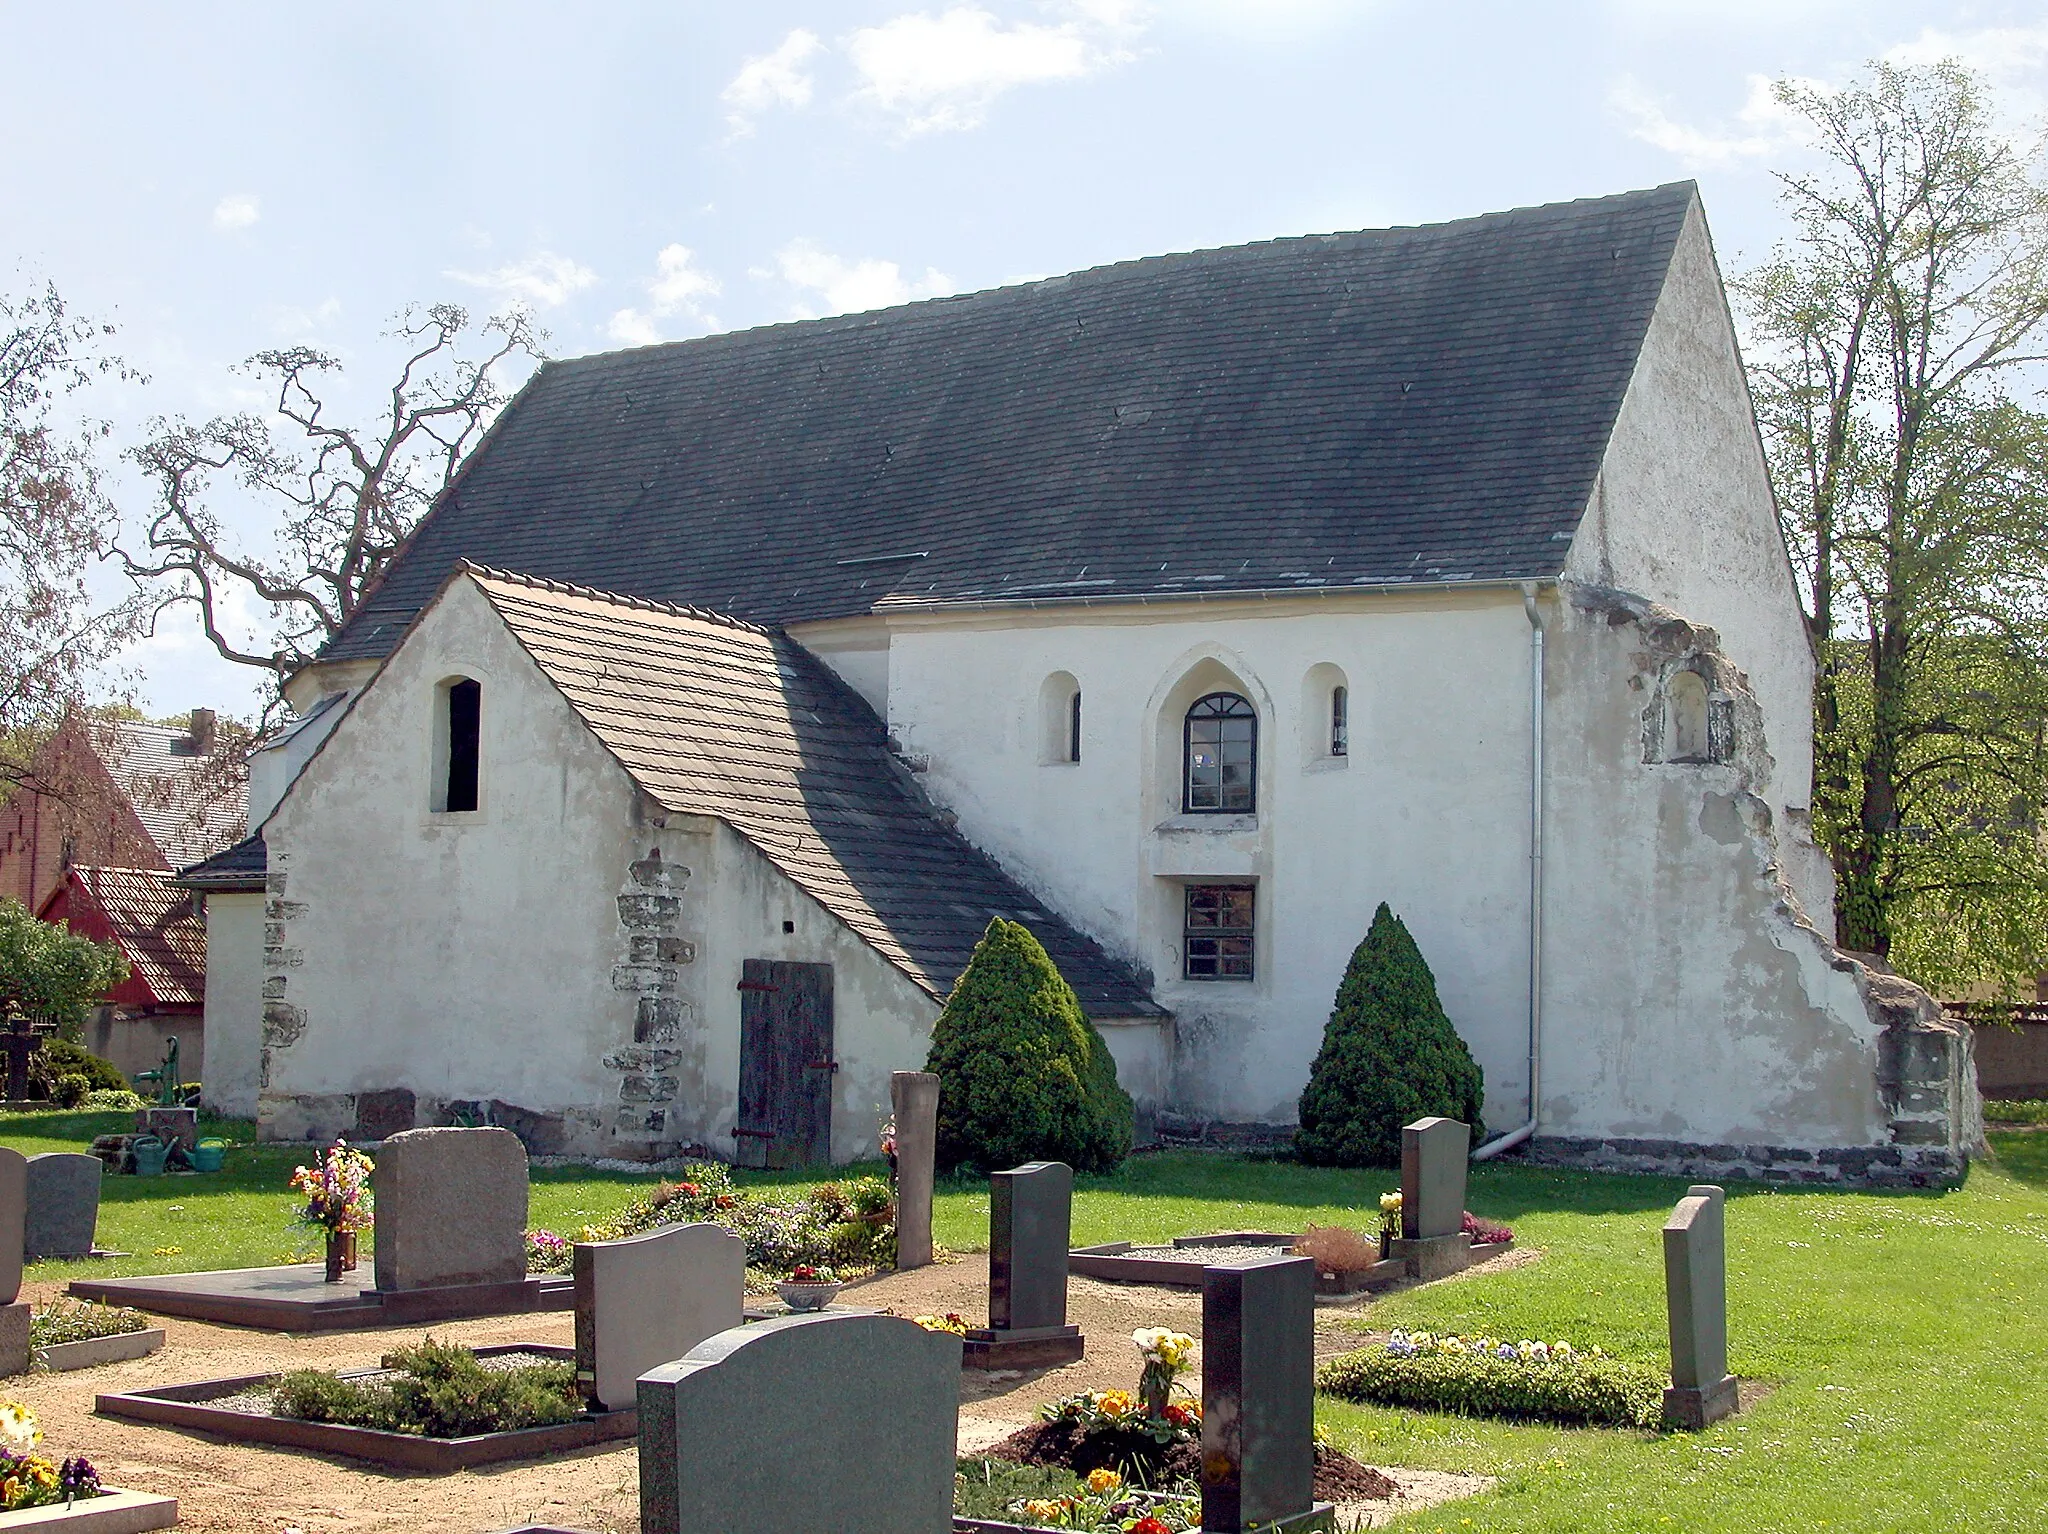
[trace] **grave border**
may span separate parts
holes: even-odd
[[[154,1314],[291,1333],[355,1330],[517,1314],[574,1310],[574,1280],[567,1275],[530,1274],[516,1283],[463,1285],[395,1291],[336,1284],[306,1298],[278,1298],[181,1286],[179,1279],[212,1278],[224,1274],[321,1273],[317,1263],[121,1278],[71,1280],[65,1291],[73,1297],[142,1310]]]
[[[200,1431],[241,1442],[326,1453],[406,1470],[443,1474],[493,1463],[551,1455],[635,1438],[638,1426],[637,1408],[590,1414],[570,1423],[443,1439],[330,1423],[319,1423],[214,1407],[205,1403],[255,1387],[286,1371],[271,1371],[263,1374],[224,1377],[133,1392],[98,1394],[94,1412],[164,1426]],[[574,1364],[574,1349],[551,1344],[512,1343],[474,1349],[479,1358],[512,1353],[536,1354]],[[338,1371],[342,1379],[362,1378],[385,1370]]]
[[[61,1529],[73,1534],[143,1534],[148,1531],[175,1527],[179,1521],[178,1500],[173,1496],[106,1487],[98,1497],[66,1504],[55,1504],[0,1513],[0,1534],[19,1529]]]
[[[165,1347],[166,1331],[159,1327],[34,1348],[31,1361],[54,1372],[65,1372],[144,1357]]]

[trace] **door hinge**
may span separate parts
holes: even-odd
[[[828,1070],[836,1073],[840,1067],[836,1060],[822,1060],[808,1063],[807,1068],[815,1070]]]
[[[736,989],[740,991],[771,992],[779,992],[780,987],[771,984],[743,981],[737,984]]]

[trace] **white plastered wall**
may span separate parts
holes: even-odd
[[[427,613],[296,781],[267,830],[273,881],[284,883],[265,975],[285,989],[273,1002],[263,1124],[274,1138],[324,1137],[348,1127],[358,1091],[406,1086],[423,1101],[501,1102],[562,1119],[565,1150],[646,1156],[692,1142],[730,1156],[738,1083],[740,963],[747,957],[833,963],[838,1051],[833,1138],[835,1159],[873,1153],[889,1070],[922,1067],[936,1004],[715,819],[665,812],[640,791],[529,657],[473,585],[459,579]],[[483,683],[480,809],[471,815],[428,812],[437,684],[457,675]],[[634,937],[679,939],[689,957],[663,967],[634,961]],[[634,1037],[647,999],[674,1003],[670,1018]],[[675,900],[655,926],[621,903]]]
[[[223,1114],[254,1118],[258,1107],[262,1020],[264,894],[251,892],[209,892],[204,898],[207,939],[207,964],[205,980],[206,1058],[203,1082],[206,1105]]]
[[[1565,565],[1565,579],[1639,593],[1721,633],[1721,651],[1744,672],[1769,724],[1774,767],[1766,793],[1781,835],[1780,856],[1785,877],[1818,929],[1832,933],[1832,872],[1809,836],[1813,656],[1774,504],[1736,338],[1703,212],[1696,201],[1685,222],[1595,488]]]

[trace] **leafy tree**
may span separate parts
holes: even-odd
[[[15,1008],[25,1013],[55,1019],[66,1037],[76,1039],[89,1009],[128,976],[128,965],[117,949],[73,934],[69,929],[37,920],[20,902],[10,897],[0,900],[0,1009]]]
[[[927,1068],[941,1078],[936,1154],[940,1167],[1006,1168],[1032,1159],[1060,1159],[1081,1170],[1110,1171],[1129,1153],[1133,1136],[1133,1102],[1117,1082],[1115,1064],[1098,1032],[1083,1013],[1076,996],[1029,928],[998,918],[992,920],[936,1022]]]
[[[2036,153],[2016,148],[1992,126],[1979,79],[1952,62],[1917,69],[1875,64],[1867,81],[1838,90],[1781,82],[1777,97],[1811,123],[1822,166],[1812,174],[1780,176],[1797,236],[1737,283],[1751,329],[1752,386],[1820,663],[1816,693],[1815,828],[1836,869],[1836,925],[1842,946],[1879,955],[1930,987],[1951,992],[1988,979],[2012,997],[2048,964],[2048,871],[2039,818],[2048,796],[2048,421],[2019,397],[2048,322],[2048,198]]]
[[[438,304],[399,315],[391,335],[406,351],[382,413],[363,426],[332,420],[327,399],[343,366],[335,355],[303,346],[257,353],[244,366],[276,392],[275,421],[244,413],[205,422],[158,421],[149,440],[128,454],[155,486],[156,504],[138,546],[124,545],[120,554],[139,587],[167,603],[195,607],[205,635],[224,659],[269,671],[277,681],[313,657],[354,611],[510,396],[507,375],[540,356],[543,336],[523,310],[513,309],[472,327],[469,312],[456,305]],[[275,518],[269,554],[231,539],[209,498],[215,476],[228,476]],[[274,625],[268,653],[246,648],[222,627],[221,607],[234,590],[268,607]]]
[[[102,489],[99,453],[109,427],[93,420],[68,429],[61,420],[65,399],[101,380],[134,377],[106,347],[113,327],[74,316],[53,284],[20,298],[0,294],[0,798],[29,780],[33,752],[67,710],[82,702],[94,671],[139,632],[147,606],[138,598],[107,603],[96,600],[85,581],[89,568],[108,553],[116,513]]]
[[[1425,1116],[1447,1116],[1482,1130],[1483,1074],[1442,1009],[1430,969],[1402,921],[1382,901],[1367,934],[1351,957],[1299,1106],[1295,1151],[1304,1162],[1341,1166],[1391,1166],[1400,1164],[1403,1126]]]

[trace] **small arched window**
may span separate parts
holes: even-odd
[[[1077,764],[1082,758],[1082,694],[1078,688],[1073,692],[1069,709],[1066,760]]]
[[[436,724],[436,768],[432,807],[438,813],[474,812],[479,808],[481,683],[471,678],[454,678],[440,686]]]
[[[1049,765],[1075,764],[1081,760],[1082,736],[1082,712],[1080,683],[1071,672],[1057,671],[1048,676],[1041,685],[1039,725],[1039,761]]]
[[[1330,721],[1329,754],[1333,757],[1344,757],[1348,755],[1349,735],[1348,702],[1348,688],[1339,684],[1332,689],[1330,697]]]
[[[1256,806],[1257,714],[1247,700],[1237,694],[1218,692],[1201,698],[1186,712],[1184,728],[1184,811],[1191,813],[1254,813]]]

